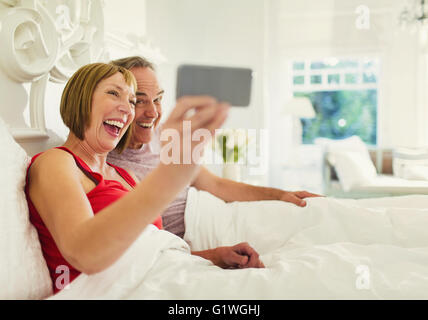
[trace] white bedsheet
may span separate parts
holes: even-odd
[[[160,231],[150,225],[133,245],[113,266],[98,274],[90,276],[82,274],[70,284],[70,288],[59,293],[51,299],[394,299],[428,299],[428,196],[414,196],[361,200],[341,200],[329,198],[311,198],[305,208],[277,201],[241,202],[227,204],[210,194],[190,189],[188,203],[186,210],[186,231],[185,238],[190,244],[192,250],[199,250],[246,241],[260,253],[266,269],[224,270],[199,257],[190,255],[190,248],[183,240],[165,231]]]
[[[424,194],[428,195],[428,181],[424,180],[410,180],[397,177],[390,175],[378,175],[368,183],[355,186],[350,191],[371,192],[379,192],[388,193],[392,195],[417,194]]]

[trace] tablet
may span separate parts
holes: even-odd
[[[208,95],[214,97],[219,101],[223,102],[227,102],[232,106],[239,106],[244,107],[249,105],[251,98],[252,76],[252,70],[248,68],[222,67],[218,66],[195,65],[186,64],[178,66],[177,75],[176,98],[187,95]]]

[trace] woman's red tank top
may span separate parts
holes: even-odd
[[[29,208],[30,220],[37,230],[43,254],[47,264],[53,284],[54,293],[58,292],[66,285],[65,281],[67,280],[71,283],[81,272],[76,269],[67,262],[61,254],[55,243],[53,238],[41,218],[37,210],[30,199],[28,181],[29,177],[28,173],[31,166],[35,160],[42,152],[32,158],[27,170],[25,192]],[[77,156],[66,147],[56,147],[69,153],[73,156],[78,167],[82,170],[84,174],[96,184],[96,187],[86,194],[91,205],[94,215],[98,212],[120,198],[129,191],[120,182],[113,180],[105,180],[101,174],[94,172],[88,167],[84,161]],[[135,180],[130,176],[126,170],[109,163],[108,164],[113,167],[122,178],[133,187],[137,186]],[[162,220],[160,216],[152,223],[161,230],[162,228]],[[65,276],[66,271],[70,272]],[[59,284],[56,283],[59,277]]]

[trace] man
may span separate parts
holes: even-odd
[[[136,56],[112,61],[111,63],[124,67],[133,73],[137,81],[135,116],[130,142],[127,149],[120,154],[113,152],[109,153],[108,161],[119,166],[130,170],[141,180],[144,176],[158,165],[160,161],[160,130],[159,123],[162,113],[162,99],[164,92],[158,82],[153,64],[142,58]],[[279,200],[293,203],[299,206],[306,206],[305,198],[319,196],[305,191],[289,192],[278,189],[249,185],[218,177],[202,166],[197,176],[191,185],[197,189],[206,191],[227,202],[236,201]],[[184,214],[189,186],[186,187],[170,205],[162,215],[164,229],[183,238],[185,232],[184,219]]]

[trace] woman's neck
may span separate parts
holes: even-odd
[[[77,137],[72,134],[70,134],[65,142],[65,143],[62,145],[70,150],[85,162],[92,170],[96,172],[103,173],[107,165],[106,161],[107,153],[99,153],[94,150],[86,141],[78,139]]]

